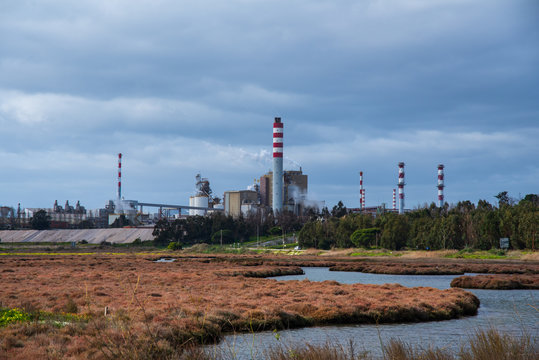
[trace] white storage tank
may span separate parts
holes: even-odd
[[[208,208],[209,201],[209,197],[206,195],[199,195],[195,196],[191,196],[189,200],[189,206],[197,207],[201,207]],[[206,214],[206,210],[190,209],[189,210],[189,215],[191,216],[198,215],[203,216]]]

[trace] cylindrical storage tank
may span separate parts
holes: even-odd
[[[199,207],[208,208],[209,200],[208,196],[204,195],[198,195],[194,197],[194,207]],[[194,211],[194,215],[198,215],[203,216],[206,214],[206,210],[201,210],[195,209]]]
[[[192,206],[194,207],[195,202],[194,198],[195,198],[194,196],[190,196],[189,199],[189,206],[192,207]],[[195,215],[195,211],[194,209],[190,209],[188,210],[189,216],[191,216]]]

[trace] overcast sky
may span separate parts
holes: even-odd
[[[116,195],[117,153],[123,152],[123,196],[140,201],[185,204],[193,193],[196,172],[209,179],[214,193],[220,197],[224,191],[244,189],[271,168],[272,126],[274,116],[281,116],[285,127],[285,169],[297,169],[300,164],[309,178],[309,197],[332,206],[341,199],[347,207],[359,206],[359,170],[363,170],[367,206],[392,203],[392,189],[396,187],[399,161],[406,162],[406,208],[436,201],[437,163],[446,164],[446,201],[485,199],[495,203],[494,195],[507,190],[513,198],[539,192],[539,0],[230,0],[226,1],[132,0],[1,0],[0,9],[0,206],[51,207],[54,201],[79,201],[88,208],[101,207]]]

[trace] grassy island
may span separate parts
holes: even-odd
[[[474,289],[495,289],[499,290],[522,289],[539,289],[539,274],[529,275],[516,275],[487,275],[463,276],[453,279],[451,283],[451,287]]]

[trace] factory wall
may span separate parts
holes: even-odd
[[[301,170],[297,171],[284,171],[284,194],[285,204],[294,204],[294,202],[299,202],[299,200],[303,200],[303,197],[307,194],[308,186],[308,176],[303,174]]]
[[[284,205],[287,210],[292,210],[299,203],[303,201],[308,191],[308,175],[303,174],[301,168],[299,171],[295,170],[284,171]],[[260,189],[261,205],[272,207],[273,190],[272,186],[273,182],[273,173],[271,171],[260,177]]]
[[[235,218],[239,217],[242,212],[242,205],[256,204],[257,202],[258,195],[256,191],[248,190],[243,190],[239,191],[229,191],[225,192],[224,197],[224,202],[225,214],[231,216]]]
[[[273,199],[272,200],[273,180],[273,174],[274,173],[270,172],[269,173],[264,175],[260,177],[260,189],[261,205],[263,206],[267,206],[272,207]]]

